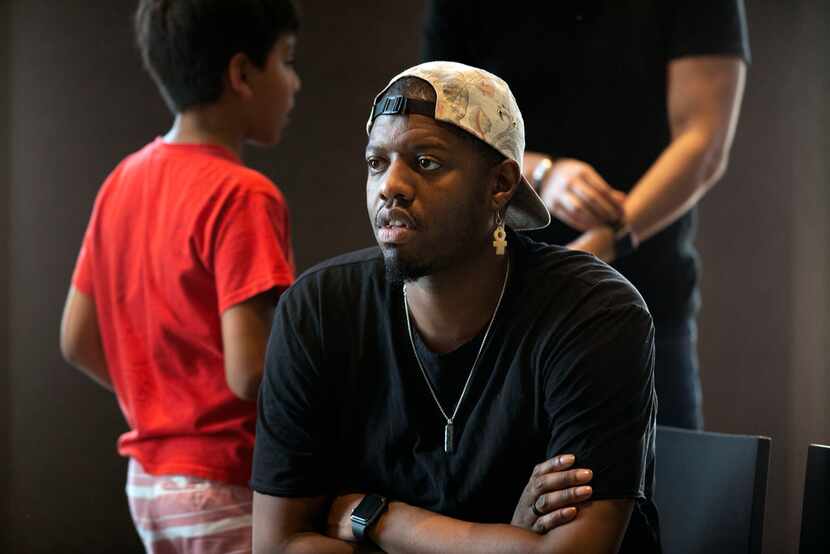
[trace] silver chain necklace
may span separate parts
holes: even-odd
[[[454,451],[453,423],[466,393],[480,357],[501,304],[506,288],[510,270],[510,261],[508,257],[504,280],[498,301],[490,320],[470,371],[454,409],[451,417],[447,415],[439,400],[432,384],[420,360],[415,344],[411,326],[410,312],[407,298],[406,283],[403,287],[403,296],[408,334],[415,358],[434,401],[446,421],[444,432],[444,450],[446,454]]]

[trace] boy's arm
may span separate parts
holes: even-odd
[[[61,322],[60,339],[60,346],[63,357],[70,364],[80,370],[103,387],[113,392],[113,387],[109,374],[101,340],[95,303],[92,297],[78,290],[75,286],[71,286],[66,301]]]
[[[236,396],[244,400],[256,400],[258,390],[261,381],[267,343],[275,306],[278,296],[277,289],[274,288],[235,305],[224,311],[221,316],[221,326],[226,380],[229,387]]]

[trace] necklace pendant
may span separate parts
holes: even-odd
[[[450,453],[454,451],[453,423],[446,423],[444,431],[444,449],[445,453]]]

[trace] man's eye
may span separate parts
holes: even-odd
[[[418,164],[420,168],[424,170],[431,171],[439,169],[441,166],[438,162],[430,158],[424,157],[420,157],[418,160]]]
[[[370,170],[374,171],[378,171],[382,169],[383,165],[382,160],[375,158],[367,158],[367,164]]]

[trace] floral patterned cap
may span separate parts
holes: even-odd
[[[516,101],[506,82],[493,74],[481,69],[455,62],[433,61],[414,66],[395,76],[375,98],[366,129],[370,132],[374,118],[382,114],[407,113],[424,113],[423,110],[402,111],[402,103],[398,102],[394,109],[378,110],[378,103],[392,84],[404,77],[416,77],[429,83],[436,92],[434,118],[461,128],[494,148],[508,158],[514,160],[522,169],[525,144],[524,122]],[[506,211],[505,224],[516,230],[529,230],[542,228],[550,224],[550,215],[543,202],[523,175],[521,181]],[[386,102],[387,109],[391,102]]]

